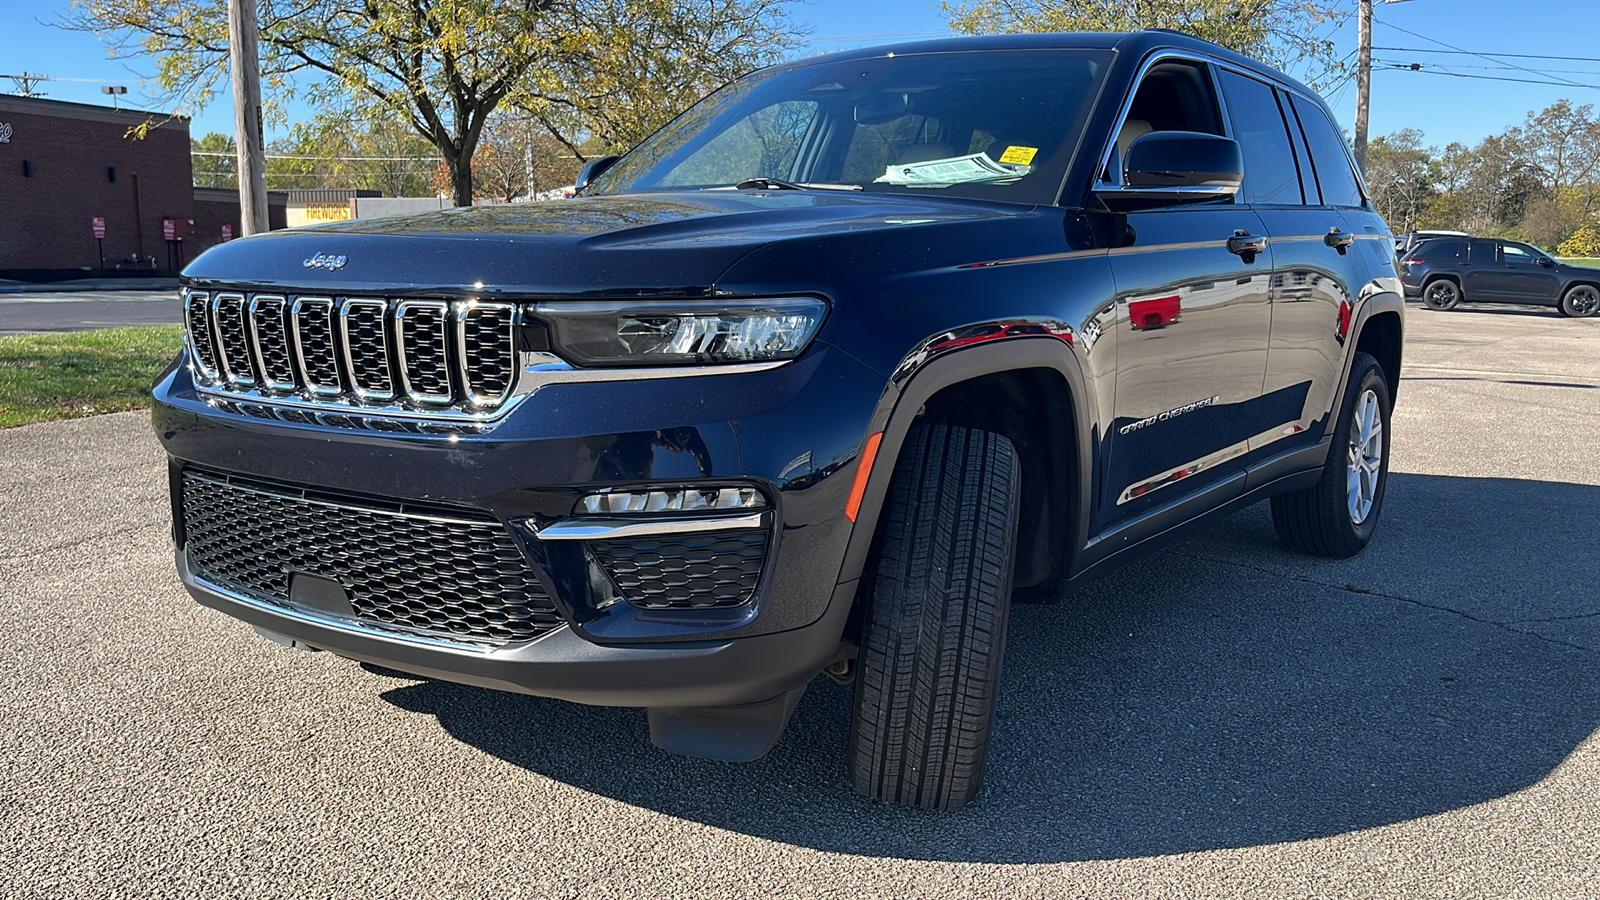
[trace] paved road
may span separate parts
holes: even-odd
[[[125,325],[175,324],[181,322],[181,304],[175,288],[149,291],[112,290],[13,292],[0,292],[0,335],[33,332],[77,331]]]
[[[1330,896],[1593,897],[1600,880],[1600,323],[1501,312],[1414,313],[1386,517],[1377,541],[1356,561],[1310,561],[1279,549],[1263,507],[1242,512],[1139,566],[1100,579],[1064,605],[1015,610],[988,786],[977,804],[957,816],[918,815],[855,798],[841,766],[849,713],[847,692],[822,680],[806,696],[782,745],[763,762],[742,766],[666,757],[647,744],[643,715],[414,680],[335,658],[280,648],[185,598],[171,571],[162,461],[139,413],[0,431],[0,686],[0,897],[586,897]]]

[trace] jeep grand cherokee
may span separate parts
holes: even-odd
[[[1374,211],[1328,110],[1312,91],[1255,61],[1174,32],[960,38],[824,56],[763,70],[720,89],[625,155],[589,164],[577,199],[316,226],[234,241],[206,252],[183,273],[187,346],[154,388],[154,426],[169,456],[177,567],[192,596],[283,642],[441,679],[586,703],[646,707],[652,741],[671,752],[746,761],[772,747],[806,685],[822,672],[855,686],[848,761],[856,789],[896,803],[953,810],[980,787],[1011,601],[1049,601],[1205,521],[1268,498],[1282,540],[1308,554],[1348,557],[1370,541],[1383,504],[1392,402],[1401,360],[1403,307],[1388,228]]]

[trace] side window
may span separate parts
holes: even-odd
[[[1423,246],[1421,254],[1424,258],[1440,260],[1462,256],[1465,250],[1465,243],[1458,241],[1428,241]]]
[[[1508,263],[1518,263],[1531,265],[1535,263],[1534,256],[1523,249],[1513,244],[1505,244],[1501,246],[1504,257],[1504,261]]]
[[[1280,89],[1276,94],[1290,134],[1290,139],[1295,149],[1302,189],[1306,204],[1315,205],[1323,203],[1304,129],[1293,106],[1291,96]]]
[[[1362,192],[1353,172],[1343,139],[1321,108],[1315,104],[1297,96],[1291,99],[1308,142],[1323,203],[1336,206],[1361,207],[1364,203]]]
[[[1222,88],[1236,139],[1240,144],[1244,162],[1245,176],[1243,189],[1249,202],[1260,204],[1300,204],[1304,202],[1298,169],[1286,126],[1272,87],[1255,79],[1229,71],[1221,73]]]
[[[1473,264],[1488,264],[1496,261],[1496,246],[1493,241],[1481,240],[1469,241],[1469,250],[1468,261]]]
[[[1195,63],[1173,61],[1157,64],[1147,72],[1137,88],[1127,114],[1120,126],[1116,142],[1118,160],[1125,160],[1129,146],[1139,137],[1156,131],[1187,131],[1218,135],[1223,134],[1210,79],[1204,67]]]

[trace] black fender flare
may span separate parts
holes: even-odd
[[[1065,382],[1071,407],[1076,473],[1072,473],[1074,518],[1069,543],[1070,558],[1063,575],[1070,578],[1088,530],[1098,432],[1093,405],[1079,359],[1072,345],[1054,337],[1022,336],[949,352],[926,362],[897,387],[892,384],[880,400],[867,435],[883,433],[863,489],[857,516],[842,561],[838,582],[842,584],[860,579],[872,545],[893,472],[909,429],[928,400],[947,387],[984,376],[1019,370],[1044,369],[1058,373]]]
[[[1405,327],[1405,302],[1401,293],[1387,290],[1380,290],[1369,295],[1360,303],[1346,339],[1344,356],[1339,383],[1340,390],[1334,392],[1333,404],[1328,411],[1330,418],[1343,398],[1343,387],[1348,383],[1354,363],[1355,348],[1359,346],[1366,327],[1373,318],[1382,314],[1392,313],[1396,315],[1400,331],[1398,339],[1400,358],[1403,364]],[[1391,391],[1391,403],[1398,397],[1400,374],[1398,370],[1392,374]]]

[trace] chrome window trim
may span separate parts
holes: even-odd
[[[301,328],[301,310],[314,306],[325,306],[327,311],[328,337],[331,352],[337,355],[337,339],[333,298],[322,296],[296,296],[291,308],[290,322],[295,350],[294,357],[300,379],[312,396],[333,397],[343,393],[342,384],[325,385],[313,380],[305,361],[304,344]],[[335,374],[337,379],[337,361],[335,360]]]
[[[450,339],[450,304],[442,300],[407,300],[396,301],[394,315],[395,340],[402,386],[405,396],[414,402],[425,405],[448,405],[454,400],[454,391],[448,388],[444,394],[433,394],[414,389],[411,379],[411,364],[407,356],[405,334],[405,318],[407,310],[429,309],[435,311],[440,319],[439,348],[447,383],[451,381],[453,375],[449,361]]]
[[[457,364],[466,403],[472,408],[488,410],[503,404],[508,397],[517,390],[520,376],[516,369],[518,361],[514,343],[517,326],[521,323],[520,306],[511,302],[467,300],[454,303],[455,336],[457,351]],[[483,394],[478,391],[472,380],[468,359],[466,330],[468,317],[481,310],[485,311],[494,310],[507,312],[507,321],[505,339],[511,351],[513,371],[508,379],[506,390],[498,394]]]
[[[586,516],[564,519],[532,532],[540,541],[580,541],[605,540],[649,536],[693,534],[738,530],[752,530],[766,528],[769,521],[769,511],[748,514],[685,518],[652,517],[648,515],[618,516]]]
[[[278,294],[251,294],[248,305],[249,342],[259,377],[259,385],[266,390],[285,393],[294,391],[298,386],[293,379],[295,354],[285,317],[288,306],[286,297]],[[278,317],[287,356],[289,360],[291,381],[286,382],[274,381],[267,369],[264,355],[261,351],[261,344],[258,312],[266,303],[275,303],[278,308]]]
[[[246,344],[246,356],[243,362],[248,371],[250,364],[249,346],[250,337],[248,328],[245,294],[238,292],[216,292],[212,296],[209,308],[211,315],[210,328],[215,339],[213,351],[216,357],[219,376],[222,383],[230,387],[250,388],[257,385],[256,379],[247,373],[245,377],[235,375],[233,363],[229,359],[220,318],[224,302],[236,306],[241,334]]]
[[[1204,65],[1215,96],[1221,94],[1212,68],[1220,62],[1206,55],[1170,49],[1156,51],[1149,55],[1140,66],[1120,107],[1094,173],[1090,192],[1109,192],[1121,190],[1123,185],[1107,183],[1102,176],[1110,163],[1110,157],[1117,144],[1117,139],[1130,111],[1138,90],[1150,69],[1164,62],[1179,61]],[[1218,96],[1217,108],[1222,117],[1222,125],[1225,135],[1232,138],[1231,125]]]

